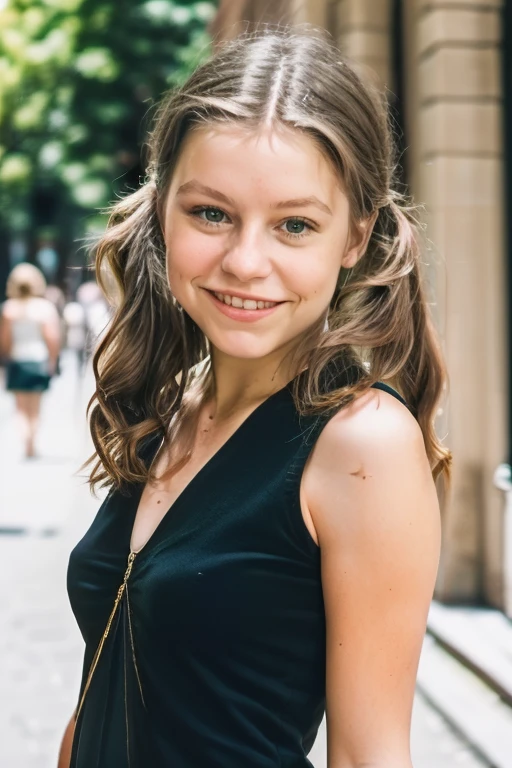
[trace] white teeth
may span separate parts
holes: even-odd
[[[229,306],[232,306],[236,308],[242,308],[246,310],[254,310],[274,307],[277,303],[259,300],[243,299],[239,297],[227,295],[217,292],[213,292],[217,299]]]

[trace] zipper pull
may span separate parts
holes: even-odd
[[[136,552],[130,552],[128,557],[127,566],[124,576],[123,581],[123,585],[127,585],[126,584],[130,576],[134,561],[136,556]]]
[[[107,639],[117,608],[123,596],[129,578],[131,573],[136,554],[137,553],[131,552],[129,553],[127,567],[123,579],[123,581],[119,587],[115,600],[112,612],[107,623],[104,634],[104,640]]]

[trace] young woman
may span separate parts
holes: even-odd
[[[7,283],[7,300],[2,309],[0,328],[0,351],[7,357],[6,388],[14,394],[24,441],[26,459],[36,456],[35,443],[39,422],[42,393],[48,389],[51,377],[55,371],[60,347],[60,323],[58,314],[53,304],[43,296],[46,286],[44,276],[38,268],[29,263],[20,263],[11,271]]]
[[[448,469],[450,456],[436,438],[433,423],[445,376],[421,281],[419,247],[414,220],[392,188],[393,159],[386,114],[380,96],[366,87],[338,51],[318,36],[289,31],[245,37],[227,45],[161,106],[151,138],[148,177],[142,188],[116,205],[97,253],[99,278],[108,266],[118,283],[117,312],[95,359],[97,388],[90,417],[95,448],[90,484],[111,487],[89,531],[71,554],[68,581],[71,602],[86,643],[84,672],[78,706],[62,745],[61,764],[75,768],[140,766],[144,768],[303,768],[326,708],[329,768],[410,768],[409,732],[416,671],[438,564],[440,537],[439,511],[433,477]]]

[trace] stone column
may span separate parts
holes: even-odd
[[[337,5],[337,41],[343,53],[347,54],[363,68],[369,76],[377,80],[377,84],[381,87],[392,87],[390,22],[391,18],[391,0],[340,0]]]
[[[464,601],[484,597],[497,606],[503,606],[502,495],[493,487],[492,476],[497,465],[506,458],[507,434],[507,369],[503,211],[501,108],[502,88],[500,76],[500,0],[412,0],[416,30],[417,92],[417,166],[414,173],[416,197],[427,205],[427,234],[433,244],[426,256],[436,299],[435,311],[443,334],[450,379],[450,395],[446,411],[440,418],[441,430],[454,454],[453,488],[444,510],[444,545],[437,595],[440,599]]]
[[[315,27],[326,29],[332,33],[330,16],[337,11],[336,6],[340,0],[291,0],[291,6],[293,10],[293,19],[294,23],[301,24],[306,23]]]
[[[218,11],[210,27],[210,31],[217,45],[235,37],[240,33],[254,28],[261,24],[269,23],[274,24],[288,24],[295,18],[296,4],[297,0],[220,0]]]

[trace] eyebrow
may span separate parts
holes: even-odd
[[[235,207],[235,204],[233,200],[219,191],[202,184],[194,179],[180,186],[177,191],[177,196],[186,194],[190,192],[199,192],[209,196],[215,198],[232,206]]]
[[[332,216],[332,212],[329,207],[315,196],[311,196],[304,198],[299,198],[280,202],[273,206],[271,206],[278,209],[296,207],[307,207],[312,205]]]
[[[192,180],[180,186],[177,192],[177,196],[182,195],[192,192],[199,192],[235,207],[235,203],[232,199],[221,192],[210,187],[202,184],[196,180]],[[329,207],[315,196],[300,198],[283,201],[271,206],[276,209],[307,207],[313,205],[329,215],[333,215]]]

